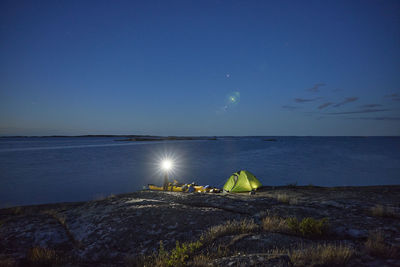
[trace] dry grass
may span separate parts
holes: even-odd
[[[378,204],[372,207],[371,208],[371,215],[377,217],[398,217],[398,215],[393,207],[387,207]]]
[[[276,216],[267,216],[269,217],[265,217],[262,221],[262,226],[263,230],[270,232],[280,232],[285,233],[289,232],[289,228],[286,219]]]
[[[58,266],[62,264],[63,262],[62,258],[55,251],[51,249],[43,248],[39,247],[35,247],[31,249],[30,249],[27,255],[26,261],[27,260],[29,266]]]
[[[245,220],[237,221],[227,221],[226,223],[212,227],[201,236],[200,241],[204,243],[209,243],[218,238],[222,236],[234,234],[241,234],[254,232],[258,230],[259,226],[252,220],[244,219]]]
[[[370,234],[368,239],[365,243],[365,247],[368,253],[373,256],[384,258],[398,258],[400,257],[400,253],[399,248],[386,244],[385,240],[384,239],[384,234],[380,231],[379,231],[370,232]]]
[[[193,256],[195,252],[201,248],[202,244],[200,241],[187,243],[182,243],[176,242],[176,247],[169,252],[165,250],[162,242],[160,240],[160,247],[157,253],[149,256],[143,256],[127,258],[125,262],[127,266],[154,266],[158,267],[173,266],[186,266],[189,258]]]
[[[240,221],[228,221],[223,224],[211,227],[200,237],[199,241],[187,243],[176,243],[176,247],[170,251],[165,250],[162,242],[160,242],[160,247],[157,253],[149,256],[127,257],[125,261],[127,266],[185,266],[189,263],[190,266],[205,266],[202,262],[202,260],[226,256],[230,250],[226,247],[219,246],[216,250],[211,252],[204,249],[216,239],[225,235],[240,234],[248,233],[257,231],[260,227],[252,220],[245,219]],[[199,254],[199,253],[202,249],[203,253]]]
[[[262,221],[262,226],[263,230],[270,232],[274,232],[292,234],[300,235],[308,238],[315,237],[320,237],[326,234],[328,230],[328,224],[326,218],[319,220],[309,217],[304,218],[300,221],[296,218],[283,218],[276,216],[267,216]]]
[[[282,203],[289,204],[290,200],[289,196],[286,194],[278,194],[277,196],[277,200]]]
[[[194,256],[192,261],[190,262],[190,266],[201,267],[210,266],[211,261],[212,263],[212,259],[209,255],[205,254],[201,254]]]
[[[346,264],[354,254],[354,249],[350,247],[344,245],[324,244],[318,244],[318,245],[302,248],[297,249],[293,250],[288,253],[291,260],[294,266],[337,266]]]
[[[189,263],[188,261],[188,266],[204,267],[205,266],[212,266],[212,261],[215,259],[219,258],[226,257],[229,255],[230,251],[226,246],[222,246],[220,244],[217,248],[211,251],[209,250],[204,251],[200,254],[195,255]]]

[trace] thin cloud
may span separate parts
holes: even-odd
[[[366,104],[359,107],[363,108],[373,108],[383,106],[380,104]]]
[[[357,97],[349,97],[347,98],[343,101],[334,105],[334,107],[338,107],[346,104],[349,103],[356,101],[360,98]]]
[[[314,101],[318,100],[320,98],[306,99],[300,98],[296,98],[293,100],[297,103],[311,102]]]
[[[389,98],[393,98],[400,97],[400,95],[396,93],[391,94],[385,95],[385,97]]]
[[[309,91],[314,92],[318,92],[320,87],[327,85],[324,83],[318,83],[314,84],[314,86],[306,90]]]
[[[337,112],[325,113],[323,114],[332,115],[338,115],[349,114],[366,113],[381,112],[385,111],[389,111],[391,109],[365,109],[361,110],[353,111],[341,112]]]
[[[384,97],[389,98],[391,98],[392,101],[400,101],[400,95],[396,93],[392,93],[394,94],[389,94],[384,96]]]
[[[318,105],[318,109],[323,109],[333,104],[332,102],[327,102],[323,104],[322,103],[319,107]]]
[[[300,109],[302,107],[295,106],[285,105],[283,106],[282,107],[282,108],[290,110]]]
[[[387,121],[400,121],[400,117],[359,117],[357,118],[348,118],[351,119],[355,119],[366,120],[370,120]]]

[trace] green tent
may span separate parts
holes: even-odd
[[[225,184],[223,188],[225,191],[232,192],[248,192],[258,188],[262,186],[262,185],[258,179],[251,173],[250,172],[245,170],[240,171],[232,174]]]

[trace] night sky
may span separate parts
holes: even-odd
[[[150,134],[155,135],[400,135],[400,1],[155,1],[11,1],[1,0],[0,5],[0,135]]]

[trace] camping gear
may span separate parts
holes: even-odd
[[[208,186],[202,186],[190,184],[185,184],[180,186],[176,186],[170,183],[166,186],[167,190],[166,189],[165,191],[163,186],[158,186],[151,184],[147,185],[150,190],[163,191],[183,192],[194,192],[209,193],[207,192],[214,193],[218,193],[220,190],[216,188],[212,188]]]
[[[240,171],[232,174],[227,181],[222,189],[228,192],[248,192],[256,189],[262,186],[261,182],[251,173],[250,172],[245,170]]]

